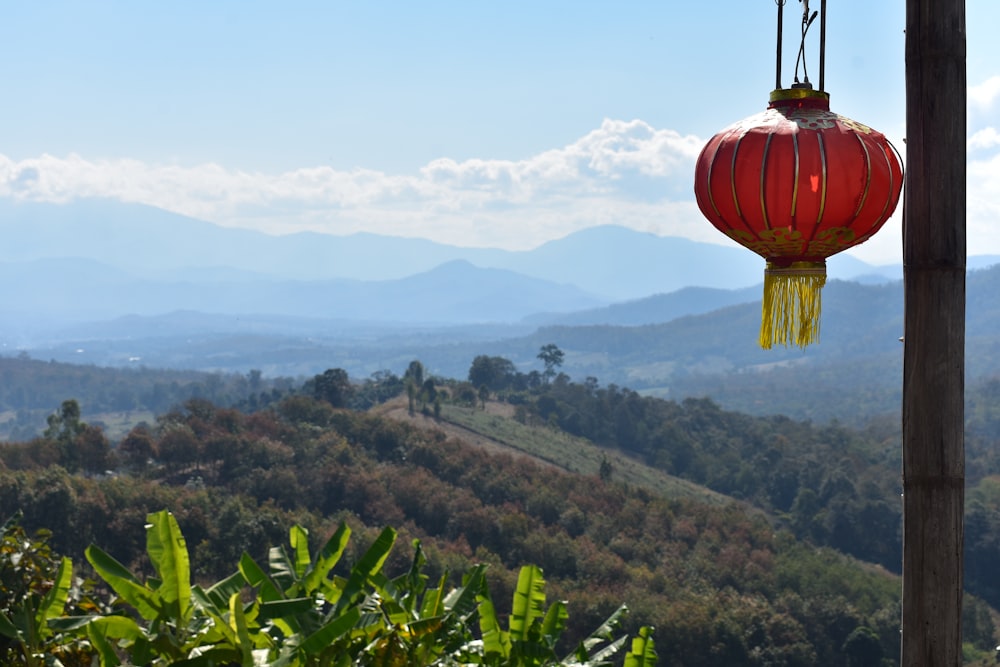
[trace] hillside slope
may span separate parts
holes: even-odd
[[[386,562],[387,571],[405,573],[412,563],[412,540],[420,540],[431,582],[464,571],[473,562],[489,564],[490,589],[496,601],[510,600],[518,568],[527,562],[542,567],[552,598],[568,601],[567,652],[624,601],[631,611],[626,624],[654,625],[661,665],[717,667],[758,664],[845,664],[851,654],[847,636],[857,630],[875,639],[881,654],[892,659],[897,648],[897,578],[832,551],[798,541],[743,505],[710,503],[664,495],[590,474],[572,474],[519,457],[472,447],[434,428],[421,428],[373,414],[338,409],[302,394],[282,401],[275,409],[246,414],[198,400],[158,419],[156,428],[137,429],[124,451],[129,462],[116,476],[88,477],[38,460],[38,455],[59,457],[59,449],[34,443],[0,448],[0,504],[23,508],[26,526],[50,528],[55,548],[77,560],[88,542],[104,545],[119,562],[141,566],[142,520],[149,512],[169,508],[183,527],[200,577],[225,577],[245,553],[266,561],[269,546],[287,540],[288,526],[298,522],[321,540],[342,521],[348,522],[362,546],[385,526],[399,527],[401,548]],[[502,425],[515,420],[486,413]]]
[[[443,404],[439,420],[417,412],[410,414],[405,396],[373,408],[372,414],[404,422],[419,428],[439,430],[465,444],[494,453],[502,453],[529,460],[536,464],[576,474],[599,477],[602,462],[610,466],[608,478],[639,488],[643,488],[667,498],[682,498],[716,505],[737,502],[730,497],[648,466],[625,453],[606,450],[585,439],[572,436],[560,430],[527,426],[516,420],[514,406],[504,402],[489,400],[482,409]]]

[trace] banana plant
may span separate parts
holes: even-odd
[[[557,645],[566,627],[568,613],[564,602],[558,600],[546,609],[545,581],[541,569],[529,564],[521,568],[513,598],[508,631],[503,629],[498,619],[487,589],[483,588],[479,596],[479,614],[482,639],[484,664],[524,667],[533,667],[545,665],[576,665],[588,667],[611,665],[611,660],[627,642],[627,636],[616,637],[621,621],[627,610],[625,606],[620,607],[596,630],[581,643],[572,654],[563,658],[558,657]],[[631,667],[642,667],[640,663]]]
[[[408,572],[391,579],[381,569],[395,542],[396,531],[387,527],[344,577],[330,575],[344,551],[352,531],[343,524],[313,558],[308,555],[306,530],[295,525],[289,532],[289,550],[279,546],[270,551],[267,571],[245,554],[239,566],[246,581],[258,589],[260,619],[280,646],[272,664],[281,667],[339,664],[430,665],[480,662],[481,650],[476,650],[470,628],[478,608],[477,597],[485,586],[485,565],[474,566],[465,576],[461,587],[448,590],[445,572],[434,587],[428,587],[423,568],[427,561],[419,542],[414,540],[414,557]]]
[[[657,655],[652,637],[652,628],[645,626],[640,629],[637,637],[633,638],[631,648],[624,661],[624,667],[654,667],[657,663]]]
[[[379,664],[431,665],[446,664],[473,664],[481,655],[471,631],[473,620],[477,612],[477,597],[485,585],[485,565],[475,565],[466,574],[460,587],[447,590],[448,572],[442,574],[435,587],[427,588],[427,576],[421,571],[426,562],[419,540],[414,540],[414,559],[409,572],[391,581],[381,574],[372,579],[383,621],[381,628],[373,634],[367,650]]]
[[[408,572],[391,579],[381,570],[396,540],[396,531],[387,527],[343,578],[333,573],[347,546],[352,531],[343,523],[314,556],[309,553],[307,530],[295,525],[289,531],[289,545],[271,548],[266,569],[244,553],[237,572],[205,590],[191,583],[188,554],[180,529],[171,513],[160,512],[148,515],[147,550],[157,576],[144,582],[95,545],[85,551],[92,566],[134,614],[55,618],[65,605],[69,561],[63,561],[57,584],[34,611],[33,618],[54,632],[75,631],[86,638],[104,667],[119,667],[122,654],[133,664],[187,667],[238,665],[242,667],[312,667],[478,665],[502,667],[605,666],[624,646],[628,637],[617,635],[626,608],[620,608],[568,656],[560,659],[556,649],[569,617],[562,601],[546,607],[545,581],[539,568],[527,565],[520,571],[507,630],[498,621],[485,578],[486,565],[475,565],[464,575],[461,586],[447,590],[447,572],[431,588],[423,571],[426,561],[419,542],[414,541],[414,559]],[[642,628],[625,659],[625,667],[654,667],[656,658],[649,628]],[[0,634],[11,634],[14,622],[0,619]],[[473,632],[478,619],[479,637]],[[31,666],[51,663],[28,662]]]
[[[85,550],[87,560],[121,600],[137,612],[139,620],[129,616],[107,615],[83,619],[63,619],[64,627],[80,627],[99,654],[101,667],[114,667],[120,664],[117,651],[124,650],[135,664],[160,665],[185,665],[238,664],[244,667],[254,667],[256,655],[267,651],[271,642],[255,623],[256,608],[245,609],[239,595],[246,582],[238,572],[206,590],[191,584],[189,556],[184,538],[174,516],[165,510],[147,515],[147,552],[157,576],[142,582],[124,566],[96,545],[92,545]]]
[[[258,619],[278,647],[275,667],[298,665],[326,665],[336,658],[359,655],[369,643],[368,639],[382,627],[376,599],[371,592],[371,582],[377,577],[395,542],[396,530],[387,527],[352,568],[347,578],[330,575],[343,554],[351,534],[350,527],[343,523],[313,558],[308,551],[308,532],[300,526],[292,526],[289,536],[291,554],[282,546],[271,548],[267,571],[245,553],[241,559],[239,567],[244,580],[257,589],[260,602]]]

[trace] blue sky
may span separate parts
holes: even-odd
[[[0,4],[0,127],[0,198],[63,202],[90,195],[145,203],[222,224],[282,234],[307,229],[342,235],[359,231],[430,238],[457,245],[529,248],[593,224],[621,224],[659,234],[725,242],[698,214],[690,188],[694,159],[703,142],[722,127],[764,108],[774,81],[775,0],[565,2],[347,1],[79,2],[53,1]],[[837,0],[829,3],[826,85],[835,111],[880,129],[901,148],[904,126],[904,0]],[[968,0],[970,183],[969,248],[977,253],[1000,252],[1000,46],[994,32],[1000,21],[1000,2]],[[894,223],[854,254],[873,262],[899,261],[899,225]],[[801,3],[787,0],[785,83],[790,83]],[[810,42],[810,75],[817,80],[816,36]]]

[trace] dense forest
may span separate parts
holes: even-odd
[[[335,368],[295,386],[269,389],[267,405],[236,396],[226,406],[202,397],[189,398],[112,443],[100,427],[87,423],[76,400],[63,400],[41,436],[0,448],[0,508],[22,510],[25,529],[51,529],[51,549],[79,561],[87,545],[95,544],[135,571],[149,571],[142,527],[150,514],[169,508],[184,531],[195,577],[211,582],[228,575],[244,553],[266,563],[270,546],[284,543],[293,524],[307,529],[314,546],[346,522],[356,534],[345,558],[356,560],[385,526],[394,526],[402,537],[386,562],[386,570],[403,573],[414,558],[412,540],[420,539],[429,578],[455,577],[482,562],[502,614],[514,591],[520,566],[535,564],[545,573],[551,598],[568,600],[569,618],[563,649],[569,650],[624,603],[631,609],[623,627],[634,636],[642,626],[653,626],[661,665],[734,665],[895,664],[898,655],[899,555],[899,444],[895,425],[874,423],[865,430],[729,412],[707,399],[659,400],[589,378],[578,384],[559,372],[560,350],[546,346],[543,372],[519,374],[506,359],[482,355],[473,359],[466,382],[427,377],[417,361],[400,377],[386,372],[358,384]],[[512,419],[543,433],[568,433],[731,497],[725,504],[662,495],[636,484],[623,484],[610,461],[592,475],[570,474],[549,463],[471,446],[444,433],[448,414],[480,412],[500,404],[508,406]],[[970,410],[967,582],[965,629],[969,659],[987,655],[996,642],[991,610],[1000,599],[997,575],[989,566],[1000,537],[1000,488],[991,433],[998,433],[1000,381],[988,386]],[[412,418],[404,422],[366,410],[389,399],[400,401]]]
[[[889,417],[870,420],[862,431],[832,423],[817,425],[780,416],[756,417],[725,410],[706,397],[673,402],[644,396],[623,387],[599,387],[594,377],[577,384],[560,374],[539,390],[524,392],[525,377],[510,371],[503,361],[492,358],[501,371],[488,378],[489,386],[520,405],[520,419],[533,419],[640,458],[648,464],[737,499],[745,500],[773,515],[799,539],[827,546],[898,572],[902,560],[901,521],[901,449],[898,422]],[[1000,573],[992,565],[1000,544],[1000,450],[997,446],[1000,429],[1000,380],[983,381],[969,398],[966,443],[967,509],[965,537],[966,586],[995,607],[1000,607]]]

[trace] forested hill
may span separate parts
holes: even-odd
[[[120,437],[133,424],[144,419],[152,421],[157,414],[164,413],[191,398],[202,398],[224,406],[243,404],[253,407],[275,401],[302,383],[290,378],[267,378],[257,370],[246,374],[218,373],[150,368],[143,366],[131,368],[115,368],[35,360],[24,354],[16,356],[0,356],[0,440],[29,440],[45,428],[47,416],[57,409],[62,401],[74,397],[91,420],[100,423],[112,437]]]
[[[386,523],[424,541],[433,578],[446,570],[459,573],[471,561],[491,563],[497,600],[508,600],[516,567],[529,562],[542,566],[556,596],[567,598],[576,636],[600,622],[623,601],[632,609],[631,624],[656,626],[658,647],[666,665],[843,664],[857,647],[849,637],[877,637],[878,652],[892,659],[898,649],[898,580],[886,571],[898,566],[898,444],[890,427],[862,432],[835,425],[817,426],[780,417],[758,418],[724,410],[709,400],[664,401],[591,381],[576,383],[554,373],[524,387],[515,373],[504,388],[421,377],[419,363],[405,376],[352,387],[344,372],[332,369],[264,408],[236,410],[196,398],[134,430],[114,448],[70,403],[54,415],[45,437],[0,448],[0,508],[22,508],[30,526],[51,528],[55,547],[77,559],[86,543],[97,542],[127,564],[142,567],[142,526],[146,513],[169,507],[181,522],[200,577],[215,578],[228,574],[244,550],[263,560],[268,546],[283,543],[291,523],[301,523],[319,540],[345,519],[357,529],[360,546]],[[970,447],[969,589],[996,604],[999,588],[991,564],[1000,532],[1000,489],[991,447]],[[995,645],[988,607],[970,595],[965,627],[971,656]],[[381,390],[405,397],[406,423],[342,406],[369,400]],[[498,447],[516,447],[516,455],[486,449],[484,441],[447,435],[453,424]],[[983,433],[993,432],[993,411],[983,410],[978,419]],[[474,360],[474,369],[509,366],[488,358]],[[397,553],[390,562],[399,571],[413,554]],[[693,493],[695,482],[715,491]],[[689,483],[668,483],[667,472]]]
[[[267,546],[283,543],[293,522],[305,526],[316,539],[324,539],[344,520],[355,532],[352,549],[363,549],[385,524],[400,529],[399,545],[421,538],[431,582],[446,572],[465,572],[470,562],[489,563],[490,589],[499,605],[512,598],[516,568],[527,563],[542,566],[552,597],[567,600],[570,620],[565,651],[624,602],[631,609],[628,630],[654,624],[661,664],[722,666],[759,663],[760,655],[777,664],[841,664],[858,651],[874,651],[893,658],[898,642],[898,580],[827,549],[810,547],[737,504],[720,505],[672,498],[614,482],[614,469],[602,476],[563,473],[521,457],[493,454],[440,433],[359,412],[334,409],[326,402],[302,396],[284,399],[275,409],[249,415],[193,400],[182,410],[162,416],[154,428],[136,430],[119,448],[119,473],[113,477],[90,477],[43,464],[52,459],[68,464],[62,446],[93,433],[69,425],[49,440],[2,448],[6,469],[0,472],[0,505],[24,510],[26,523],[53,529],[52,545],[78,562],[85,544],[95,542],[134,570],[143,570],[142,526],[148,512],[170,508],[183,529],[197,577],[211,582],[229,574],[245,550],[259,562],[267,562]],[[401,547],[393,553],[385,569],[402,575],[408,567],[413,552]],[[992,624],[984,623],[975,644],[991,641]],[[872,639],[855,646],[850,636]],[[345,559],[352,563],[360,553],[352,550]],[[83,458],[81,470],[98,463]]]

